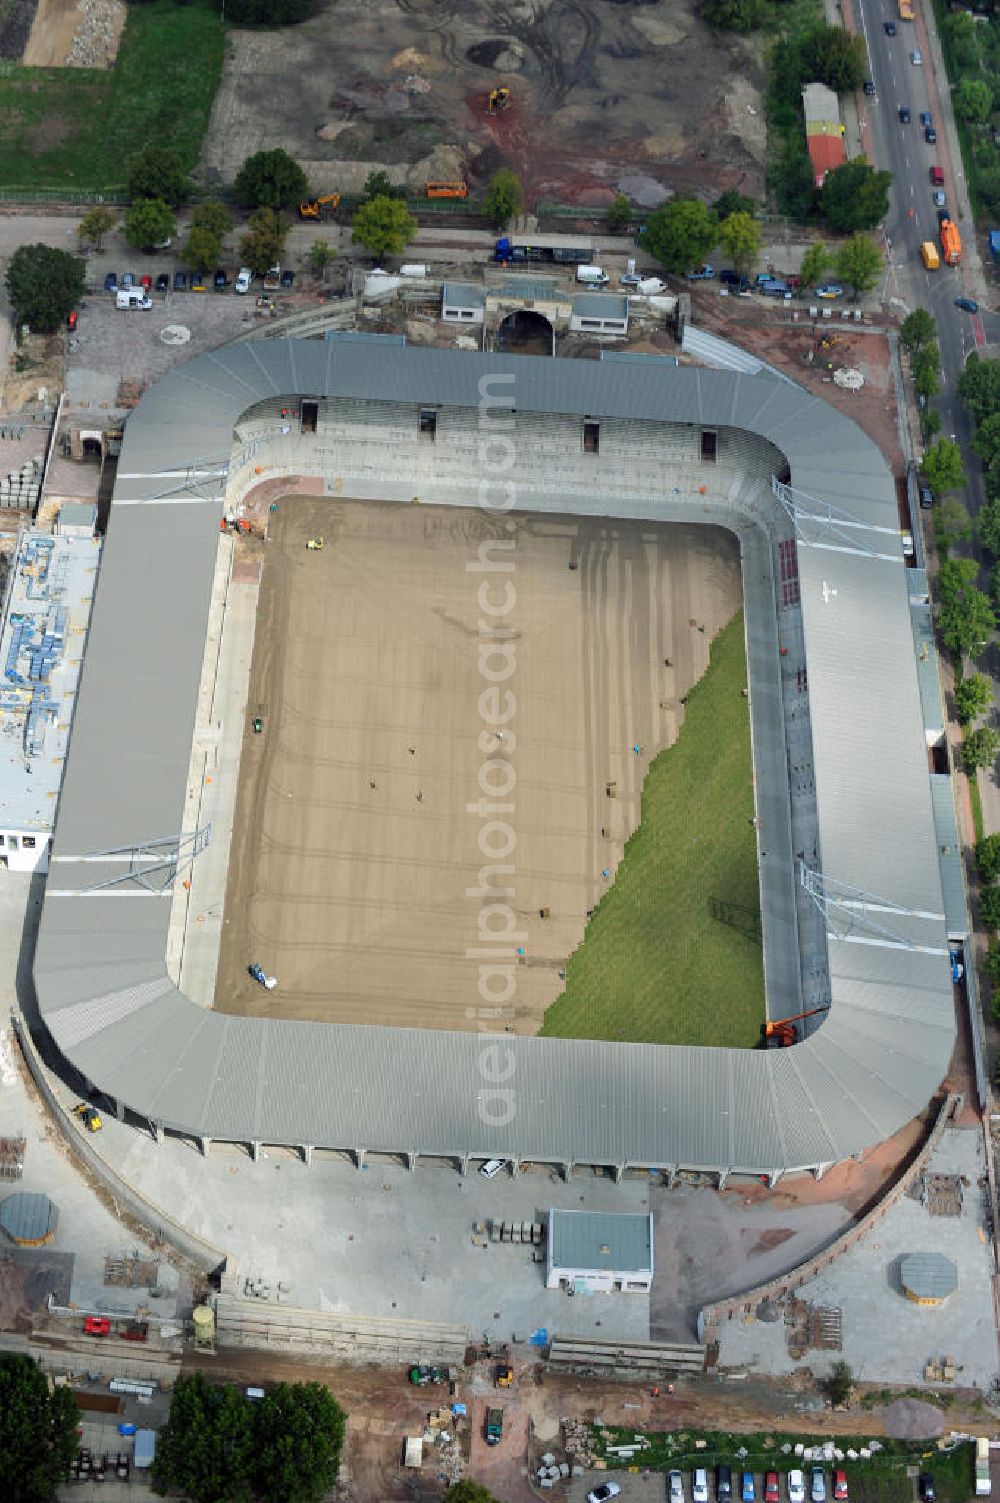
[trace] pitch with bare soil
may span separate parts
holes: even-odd
[[[511,1027],[533,1033],[562,985],[561,973],[639,818],[639,795],[651,757],[677,736],[682,697],[707,668],[711,638],[740,606],[739,556],[731,536],[714,528],[536,516],[499,519],[476,511],[296,498],[273,514],[258,616],[248,716],[261,715],[263,732],[246,732],[216,994],[220,1010],[258,1015],[399,1026],[470,1028],[477,1019],[481,897],[474,894],[484,862],[481,774],[491,787],[511,785],[508,810],[520,957]],[[499,735],[485,723],[481,696],[511,661],[514,669],[499,687],[512,693],[517,708]],[[484,574],[472,568],[489,541],[513,542],[511,573]],[[483,657],[483,627],[508,632],[509,658]],[[268,993],[246,975],[251,960],[279,979]],[[492,623],[478,594],[485,579],[487,604],[505,609]],[[310,552],[305,541],[321,534],[325,548]]]

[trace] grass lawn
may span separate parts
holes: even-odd
[[[115,70],[39,69],[7,65],[0,72],[0,191],[46,189],[72,193],[111,192],[126,184],[128,157],[151,143],[175,148],[188,169],[196,162],[221,74],[225,34],[217,6],[203,2],[180,6],[175,0],[151,0],[130,9]]]
[[[581,945],[569,960],[565,991],[547,1010],[541,1033],[546,1036],[684,1044],[756,1046],[764,1016],[762,953],[758,941],[745,931],[759,929],[759,898],[748,702],[744,695],[746,669],[742,611],[712,642],[710,668],[688,696],[685,719],[676,744],[660,753],[651,765],[643,790],[641,823],[629,841],[613,882],[591,918]],[[747,919],[744,931],[710,916],[710,898],[735,905],[737,919]]]

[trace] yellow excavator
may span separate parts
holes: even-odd
[[[308,220],[330,219],[340,205],[340,192],[334,192],[321,195],[314,199],[300,203],[299,208],[300,219]]]
[[[490,91],[487,101],[487,114],[494,115],[504,113],[511,101],[511,89],[506,86],[497,86]]]
[[[306,545],[307,550],[312,551],[321,551],[324,547],[324,539],[322,535],[315,538],[311,538],[307,540]]]

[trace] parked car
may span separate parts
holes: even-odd
[[[621,1494],[621,1486],[612,1480],[597,1487],[587,1495],[587,1503],[605,1503]]]
[[[155,288],[158,293],[165,293],[169,290],[170,282],[169,273],[162,272],[156,276]]]
[[[810,1470],[810,1497],[811,1503],[826,1503],[826,1482],[824,1469],[820,1466],[812,1466]]]
[[[281,287],[286,290],[290,290],[294,284],[295,273],[290,269],[284,269],[281,275]]]
[[[874,81],[870,79],[866,79],[864,82],[864,92],[866,96],[870,97],[874,96],[876,91]]]
[[[922,111],[919,116],[920,124],[925,127],[933,125],[933,119],[931,113],[928,111]]]
[[[486,1161],[481,1165],[479,1171],[482,1176],[489,1179],[500,1173],[505,1166],[507,1160],[494,1158]]]
[[[922,66],[923,62],[922,52],[918,49],[913,49],[910,53],[910,60],[912,65],[917,66]]]
[[[927,126],[924,130],[924,137],[927,144],[935,145],[937,141],[936,129],[932,126]]]
[[[933,492],[929,486],[922,485],[919,490],[919,503],[922,508],[929,509],[933,507],[934,503],[934,497]]]
[[[185,291],[187,287],[187,276],[186,271],[179,270],[174,273],[173,286],[175,291]]]
[[[946,208],[939,208],[937,211],[937,218],[939,225],[950,219],[950,211]]]
[[[153,247],[154,251],[160,251],[168,249],[172,244],[172,237],[168,236],[163,241],[155,243]]]
[[[143,290],[148,293],[153,288],[153,278],[151,274],[142,274],[140,280],[140,284]]]
[[[105,276],[104,285],[105,291],[116,291],[118,286],[117,275],[114,271],[110,271]]]
[[[215,290],[220,291],[224,290],[229,284],[229,280],[225,271],[221,268],[216,270],[214,277],[214,284]]]
[[[955,299],[955,306],[971,314],[977,313],[979,308],[978,301],[967,297],[960,297]]]
[[[834,1473],[833,1496],[837,1503],[848,1503],[848,1485],[846,1471],[842,1469],[837,1469]]]
[[[707,1472],[706,1468],[695,1468],[692,1474],[692,1503],[709,1503],[709,1496]]]
[[[792,1469],[787,1476],[787,1485],[788,1503],[805,1503],[805,1494],[804,1473],[798,1469]]]
[[[668,1497],[669,1503],[684,1503],[684,1490],[682,1473],[678,1470],[671,1470],[668,1474]]]
[[[908,124],[911,122],[911,113],[910,108],[904,105],[900,105],[898,109],[898,116],[901,123]]]
[[[927,1472],[921,1472],[918,1476],[918,1491],[922,1503],[936,1503],[936,1487],[933,1475]]]
[[[77,310],[71,310],[67,317],[67,327],[70,332],[75,332],[78,324],[78,314]]]
[[[765,1503],[779,1503],[780,1497],[779,1477],[777,1472],[773,1471],[768,1471],[765,1476],[764,1495]]]
[[[843,288],[840,284],[832,283],[827,283],[816,288],[816,296],[822,300],[835,300],[843,295]]]
[[[887,36],[891,37],[895,37],[897,33],[896,23],[890,20],[884,21],[884,31]]]
[[[198,271],[191,274],[190,288],[191,292],[202,293],[206,291],[206,280],[207,274],[203,271]]]
[[[744,1470],[740,1475],[740,1493],[741,1503],[755,1503],[756,1497],[755,1479],[753,1472]]]
[[[946,196],[943,190],[937,189],[933,191],[932,200],[935,206],[942,209],[946,207]]]
[[[732,1474],[731,1467],[726,1464],[718,1464],[715,1469],[715,1492],[717,1503],[731,1503],[732,1497]]]
[[[709,264],[706,264],[696,269],[690,270],[686,273],[687,280],[707,280],[714,279],[715,275],[714,267]]]
[[[234,289],[237,294],[245,294],[249,292],[253,277],[253,273],[250,268],[242,267],[237,277],[234,285]]]
[[[121,288],[128,289],[138,284],[135,274],[129,270],[123,273],[121,280]]]
[[[643,279],[638,273],[626,273],[619,278],[619,285],[622,287],[638,287]]]

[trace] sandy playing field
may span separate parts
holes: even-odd
[[[295,498],[274,513],[262,585],[217,988],[217,1007],[227,1012],[400,1026],[471,1028],[482,1014],[480,927],[511,922],[477,890],[481,868],[493,859],[513,867],[507,906],[516,913],[514,992],[502,1014],[518,1032],[534,1032],[562,983],[560,973],[639,818],[639,795],[649,759],[676,737],[682,697],[707,667],[710,638],[742,604],[737,549],[731,536],[713,528],[522,516],[505,520],[476,511]],[[514,564],[510,571],[475,572],[481,545],[490,539],[514,543],[511,549],[488,548],[486,559]],[[514,696],[515,711],[497,735],[491,691]],[[258,960],[280,983],[269,994],[247,977],[248,963]],[[482,787],[512,790],[485,797],[512,809],[481,808]],[[263,735],[248,730],[254,713],[264,717]],[[306,539],[321,534],[323,551],[307,551]],[[490,627],[507,635],[488,642]]]

